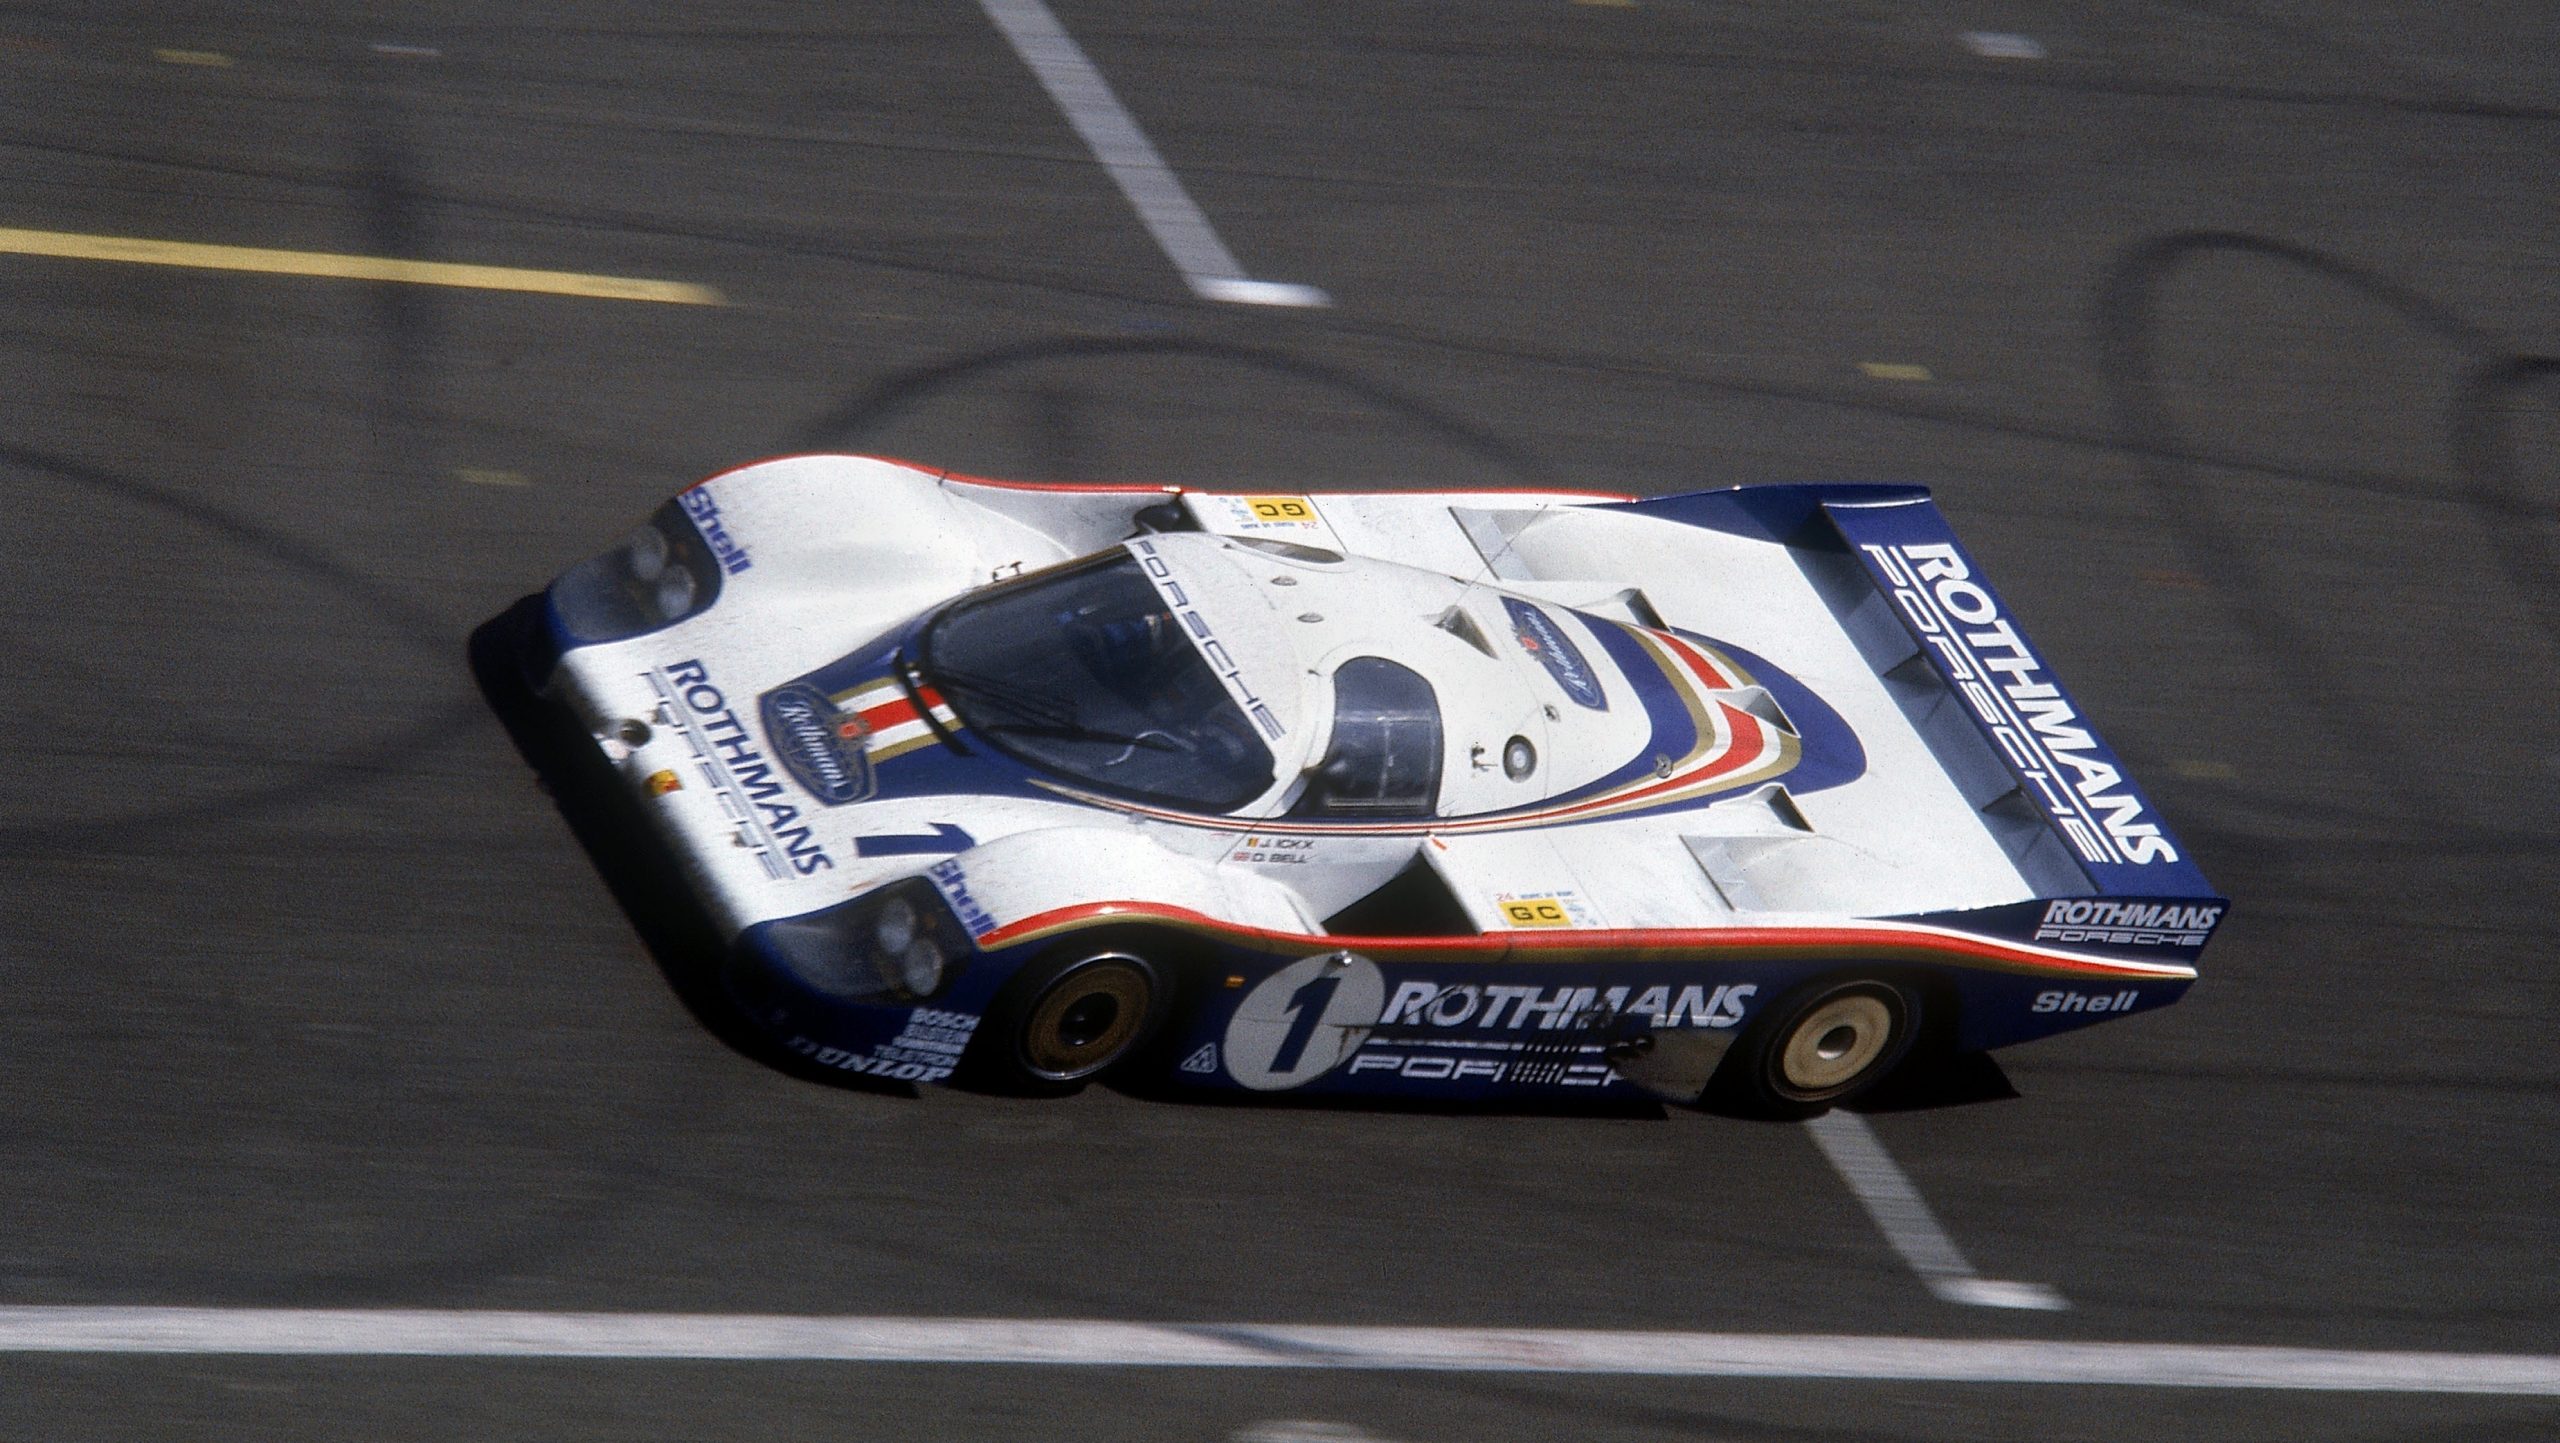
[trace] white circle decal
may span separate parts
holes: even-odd
[[[1324,1075],[1343,1062],[1359,1047],[1381,1015],[1385,992],[1382,974],[1371,961],[1346,952],[1302,958],[1265,979],[1245,996],[1228,1023],[1224,1038],[1225,1065],[1239,1084],[1254,1090],[1280,1090],[1300,1086]]]

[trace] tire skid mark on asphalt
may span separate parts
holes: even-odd
[[[475,695],[457,694],[448,704],[382,730],[321,759],[300,762],[269,778],[206,796],[87,818],[0,823],[0,855],[46,855],[72,851],[145,824],[159,830],[241,820],[289,805],[310,803],[468,735],[484,710]],[[172,515],[215,534],[232,545],[336,592],[376,617],[391,634],[431,655],[449,645],[447,625],[424,605],[316,544],[168,486],[123,475],[79,459],[0,444],[0,473],[13,466]]]
[[[2432,753],[2404,739],[2401,729],[2381,719],[2353,662],[2337,654],[2327,618],[2304,617],[2296,600],[2271,579],[2259,538],[2234,521],[2200,468],[2231,465],[2188,441],[2167,396],[2158,355],[2166,289],[2199,259],[2231,256],[2298,273],[2379,307],[2416,332],[2476,358],[2458,393],[2445,437],[2461,486],[2374,488],[2466,507],[2477,517],[2507,578],[2546,633],[2560,642],[2560,585],[2554,585],[2550,545],[2526,521],[2549,518],[2549,507],[2517,464],[2503,400],[2560,369],[2560,359],[2528,353],[2414,286],[2312,246],[2240,231],[2187,230],[2150,237],[2117,254],[2102,280],[2093,316],[2102,378],[2108,388],[2121,454],[2139,464],[2144,484],[2199,575],[2211,577],[2235,626],[2258,641],[2305,713],[2374,757],[2366,775],[2401,811],[2451,829],[2478,824],[2476,798],[2438,777]]]
[[[1350,369],[1283,348],[1192,336],[1095,336],[1078,334],[1046,337],[968,353],[886,374],[793,433],[786,443],[801,448],[866,450],[882,446],[889,423],[924,403],[1017,370],[1048,363],[1088,364],[1165,359],[1213,363],[1281,378],[1336,393],[1466,453],[1522,487],[1541,489],[1568,484],[1557,467],[1497,433],[1411,394]]]

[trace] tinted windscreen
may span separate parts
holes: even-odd
[[[1022,761],[1130,798],[1207,811],[1228,812],[1268,790],[1274,776],[1274,757],[1179,626],[1133,558],[1119,552],[1110,559],[995,588],[956,603],[927,626],[919,664],[972,734]]]
[[[1332,737],[1325,760],[1310,774],[1308,788],[1291,814],[1301,816],[1430,816],[1435,809],[1443,745],[1441,719],[1430,683],[1411,669],[1381,658],[1369,657],[1346,660],[1333,674],[1336,701]]]

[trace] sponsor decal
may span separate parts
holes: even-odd
[[[1274,713],[1243,676],[1225,645],[1217,638],[1209,621],[1198,611],[1154,543],[1143,538],[1130,543],[1131,550],[1194,641],[1197,648],[1238,703],[1268,737],[1275,740],[1285,735],[1285,728]]]
[[[2111,1013],[2131,1010],[2140,998],[2137,991],[2128,989],[2110,994],[2091,994],[2074,991],[2047,991],[2039,993],[2031,1004],[2030,1011],[2039,1014],[2062,1013]]]
[[[1600,1087],[1619,1080],[1614,1070],[1604,1062],[1575,1062],[1547,1059],[1464,1057],[1442,1054],[1416,1054],[1365,1049],[1350,1063],[1346,1075],[1389,1073],[1402,1079],[1459,1081],[1480,1079],[1488,1083],[1508,1082],[1514,1085]]]
[[[770,876],[787,881],[834,868],[835,862],[813,835],[771,761],[757,746],[755,736],[732,709],[703,662],[692,658],[645,674],[691,748],[702,774],[737,828],[740,843],[752,851]]]
[[[2070,943],[2091,942],[2118,945],[2202,947],[2226,909],[2220,904],[2173,904],[2088,900],[2050,901],[2035,933],[2035,940]]]
[[[829,701],[847,720],[859,723],[858,741],[873,769],[896,757],[936,743],[935,722],[946,731],[957,731],[961,723],[933,689],[925,686],[918,691],[928,712],[921,712],[894,677],[877,677],[829,695]],[[856,743],[856,734],[838,729],[849,751]]]
[[[1313,508],[1306,498],[1295,496],[1251,496],[1238,498],[1251,522],[1266,524],[1313,525],[1316,519]]]
[[[1492,898],[1503,927],[1520,929],[1594,927],[1599,925],[1597,917],[1575,891],[1561,889],[1535,892],[1496,892]]]
[[[859,856],[908,855],[942,855],[967,851],[976,845],[974,837],[966,829],[950,823],[933,822],[931,832],[911,834],[876,834],[855,838],[855,851]]]
[[[2098,756],[2098,743],[2038,658],[1950,543],[1887,545],[1866,543],[1860,547],[1889,584],[1894,601],[1925,644],[1935,651],[1954,685],[2085,862],[2146,864],[2181,860],[2173,843],[2147,815],[2142,798],[2123,788],[2124,778],[2114,765]]]
[[[1340,550],[1329,525],[1325,523],[1310,497],[1300,495],[1221,496],[1200,497],[1202,504],[1216,513],[1217,523],[1211,528],[1222,534],[1234,536],[1262,536],[1320,545],[1329,550]]]
[[[785,1044],[793,1051],[823,1066],[889,1080],[937,1083],[951,1077],[980,1019],[975,1015],[921,1007],[912,1012],[905,1027],[896,1037],[867,1051],[824,1046],[796,1034]]]
[[[1538,660],[1572,701],[1588,710],[1607,711],[1609,706],[1598,677],[1572,640],[1543,608],[1508,595],[1503,600],[1519,646]]]
[[[1180,1065],[1180,1072],[1195,1075],[1213,1075],[1218,1069],[1218,1051],[1215,1043],[1204,1044]]]
[[[1248,1090],[1267,1091],[1299,1087],[1331,1072],[1360,1048],[1380,1010],[1384,994],[1383,976],[1375,963],[1351,953],[1329,953],[1300,959],[1267,977],[1241,999],[1224,1032],[1222,1055],[1228,1074]]]
[[[1416,978],[1400,983],[1377,1017],[1378,1025],[1485,1030],[1552,1030],[1589,1026],[1620,1017],[1646,1018],[1656,1028],[1732,1027],[1743,1019],[1746,1002],[1758,992],[1757,984],[1632,987],[1580,987],[1562,984],[1550,990],[1534,985],[1445,985]]]
[[[983,937],[995,930],[998,924],[992,914],[971,895],[968,879],[962,864],[955,858],[937,864],[927,870],[926,875],[938,889],[964,927],[974,938]]]
[[[865,744],[870,729],[860,716],[840,713],[827,695],[815,687],[795,681],[765,695],[760,710],[766,733],[791,776],[828,807],[872,798],[878,789]]]
[[[645,780],[645,789],[651,797],[660,797],[682,789],[682,782],[679,774],[670,769],[661,769],[651,773]]]
[[[733,575],[749,570],[752,564],[746,549],[728,532],[720,518],[720,508],[706,487],[697,487],[679,496],[679,503],[692,520],[725,571]]]

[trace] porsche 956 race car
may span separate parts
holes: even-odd
[[[726,941],[718,972],[741,1017],[789,1057],[875,1078],[1060,1091],[1113,1069],[1203,1089],[1468,1099],[1652,1094],[1784,1115],[1842,1102],[1915,1057],[1985,1050],[2174,1002],[2227,909],[1917,486],[1770,485],[1645,500],[1575,492],[1239,494],[1168,487],[1010,484],[883,459],[813,454],[715,475],[549,586],[520,664],[536,695],[573,721]]]

